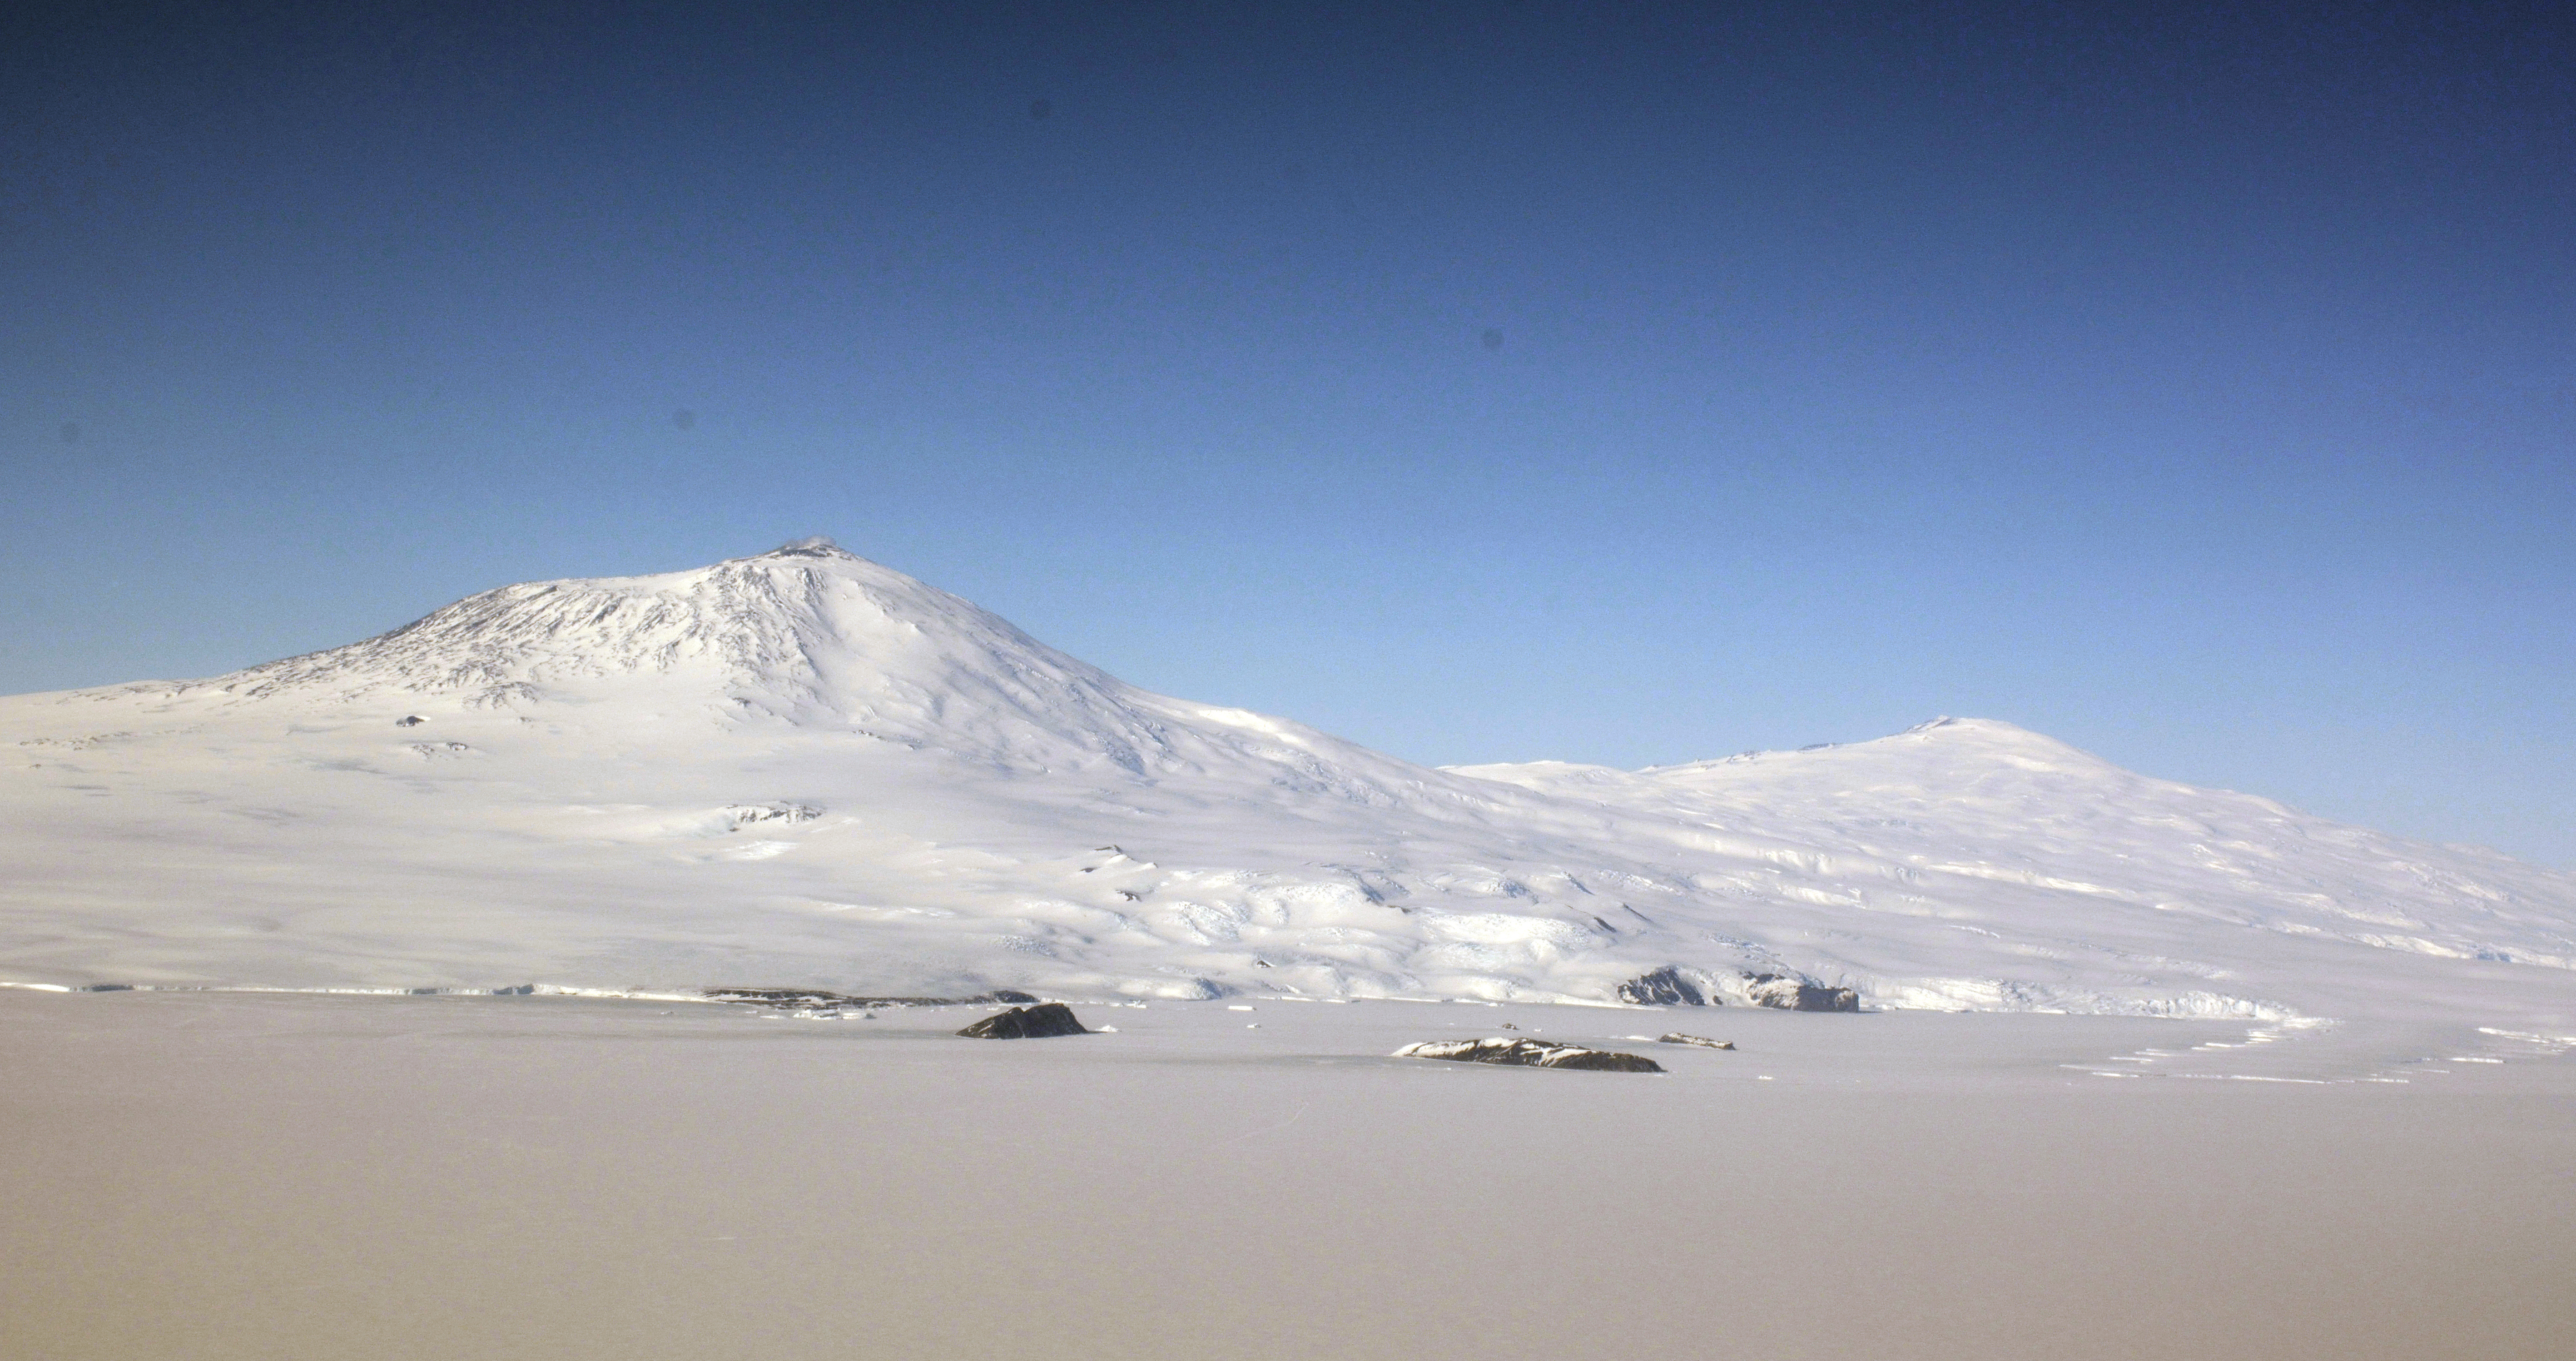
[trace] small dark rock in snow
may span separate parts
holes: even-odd
[[[1617,993],[1620,1001],[1643,1005],[1706,1005],[1706,1000],[1699,989],[1681,975],[1675,966],[1667,966],[1618,985]]]
[[[424,717],[419,715],[408,715],[396,721],[396,726],[411,727],[422,725],[428,720]]]
[[[1723,1041],[1677,1032],[1672,1032],[1659,1037],[1658,1043],[1683,1045],[1721,1050],[1733,1050],[1737,1047],[1730,1041]]]
[[[1477,1040],[1415,1043],[1399,1049],[1393,1056],[1485,1063],[1500,1065],[1606,1071],[1663,1073],[1660,1065],[1642,1056],[1525,1039],[1494,1037]]]
[[[1822,986],[1799,979],[1773,976],[1756,976],[1748,992],[1755,1005],[1769,1008],[1821,1012],[1855,1012],[1859,1010],[1857,994],[1852,989]]]
[[[989,1016],[956,1032],[960,1036],[978,1038],[1033,1038],[1072,1035],[1088,1033],[1067,1006],[1061,1003],[1045,1003],[1035,1006],[1019,1007]]]

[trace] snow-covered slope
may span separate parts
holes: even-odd
[[[0,980],[374,987],[797,985],[927,994],[1012,985],[1065,994],[1439,996],[1607,1001],[1625,980],[1670,965],[1703,990],[1742,1000],[1749,975],[1782,974],[1858,991],[1867,1005],[2282,1016],[2406,1013],[2576,1020],[2576,879],[2476,850],[2419,845],[2307,817],[2263,800],[2148,780],[2006,724],[1948,719],[1876,742],[1629,772],[1555,763],[1429,770],[1276,718],[1151,695],[1055,651],[969,603],[818,541],[686,573],[502,587],[373,640],[210,678],[1,699]]]

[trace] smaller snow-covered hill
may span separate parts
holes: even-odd
[[[818,541],[681,573],[505,586],[371,640],[219,677],[0,699],[0,941],[0,981],[403,987],[797,985],[918,993],[1019,986],[1068,994],[1434,996],[1606,1001],[1624,981],[1665,967],[1738,1001],[1761,973],[1856,989],[1870,1005],[2274,1016],[2403,1009],[2547,1016],[2576,1006],[2576,880],[2477,851],[2417,845],[2304,816],[2259,799],[2148,780],[2007,724],[1946,720],[1880,741],[1631,772],[1550,763],[1429,770],[1270,716],[1149,694],[1046,646],[970,603]]]
[[[1633,842],[1665,836],[1705,857],[1700,883],[1837,910],[1847,923],[1911,916],[1991,939],[2028,957],[2019,981],[1879,978],[1877,995],[1925,1004],[1991,1004],[2000,992],[2042,999],[2080,982],[2044,983],[2051,961],[2123,960],[2130,971],[2183,969],[2241,988],[2256,975],[2279,979],[2275,991],[2302,992],[2292,975],[2334,976],[2329,964],[2254,966],[2285,939],[2451,959],[2576,970],[2576,878],[2477,848],[2426,845],[2316,818],[2262,798],[2150,779],[2006,722],[1944,718],[1877,741],[1746,755],[1632,772],[1554,762],[1454,768],[1620,814]]]

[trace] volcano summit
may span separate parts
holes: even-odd
[[[781,986],[906,995],[1025,989],[1061,996],[1389,996],[1609,1002],[1649,975],[1717,1003],[1850,989],[1863,1007],[2287,1017],[2402,1014],[2508,1021],[2576,1012],[2576,878],[2473,849],[2422,845],[2320,820],[2262,799],[2147,779],[2002,722],[1943,719],[1873,742],[1629,772],[1563,764],[1422,768],[1279,718],[1148,694],[1053,649],[968,602],[817,540],[684,573],[504,586],[371,640],[205,680],[146,683],[0,699],[1,982],[370,988]]]

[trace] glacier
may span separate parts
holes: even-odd
[[[2576,1023],[2576,877],[2472,847],[2434,846],[2327,821],[2262,798],[2150,779],[2005,722],[1945,717],[1879,740],[1630,771],[1557,762],[1425,768],[1281,718],[1149,693],[1043,644],[986,610],[821,540],[685,572],[503,586],[370,640],[214,677],[0,698],[0,982],[25,986],[662,992],[746,985],[949,996],[1005,987],[1070,998],[1404,998],[1617,1004],[1622,983],[1668,968],[1713,1002],[1747,1003],[1764,975],[1853,990],[1864,1007],[2246,1018],[2399,1016],[2563,1030]]]

